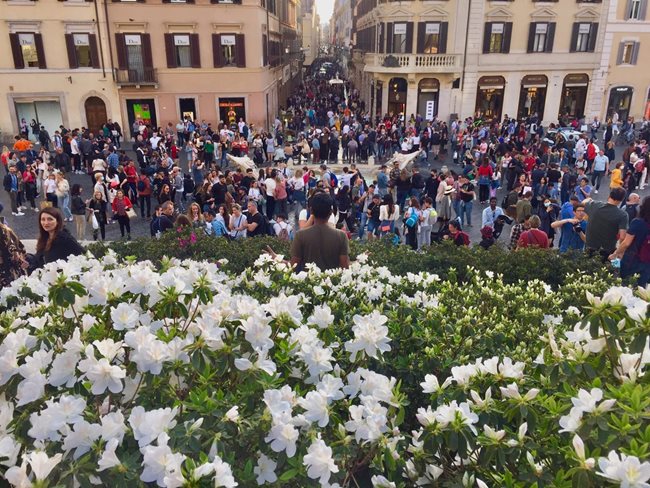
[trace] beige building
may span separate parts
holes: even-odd
[[[375,114],[393,113],[418,114],[430,119],[436,116],[442,120],[479,114],[487,118],[500,118],[506,115],[523,118],[536,113],[544,123],[556,122],[561,114],[565,118],[599,115],[606,74],[600,71],[604,29],[598,28],[606,23],[608,3],[561,0],[555,2],[470,0],[389,2],[359,0],[353,6],[355,51],[353,55],[354,77]]]
[[[616,112],[620,119],[631,116],[638,122],[644,118],[650,118],[650,74],[646,68],[650,62],[650,21],[647,10],[647,0],[610,0],[608,11],[608,19],[604,39],[600,70],[607,73],[606,85],[599,100],[602,116],[611,117]]]
[[[119,120],[120,114],[117,90],[112,77],[103,21],[103,11],[96,2],[77,0],[8,0],[2,2],[0,27],[0,65],[0,127],[2,140],[10,140],[18,132],[23,119],[29,124],[32,118],[43,125],[52,136],[62,123],[67,128],[87,127],[96,130],[109,119]]]
[[[318,14],[316,6],[313,0],[304,0],[302,6],[303,10],[302,19],[302,47],[305,57],[304,62],[304,66],[310,66],[314,60],[318,57],[321,41],[320,18]]]
[[[258,127],[269,127],[300,72],[301,56],[297,22],[298,5],[295,0],[143,0],[119,0],[108,3],[112,59],[124,122],[129,127],[139,120],[162,126],[187,116],[214,123],[222,121],[232,124],[242,118]]]

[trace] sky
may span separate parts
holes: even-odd
[[[328,23],[333,13],[334,3],[335,0],[316,0],[317,11],[320,17],[322,23]]]

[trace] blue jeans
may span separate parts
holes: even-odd
[[[359,239],[363,239],[365,231],[365,229],[368,219],[367,213],[365,212],[361,212],[360,224],[359,226],[358,233],[358,237]]]
[[[58,205],[61,210],[62,210],[65,219],[70,219],[72,218],[72,214],[70,208],[70,194],[66,194],[62,197],[58,197]]]
[[[461,225],[465,225],[465,218],[467,222],[467,225],[471,225],[471,217],[473,205],[473,201],[466,202],[461,200],[460,207],[460,213]]]
[[[456,215],[456,217],[461,218],[461,200],[457,199],[454,198],[452,201],[452,206],[454,211]]]

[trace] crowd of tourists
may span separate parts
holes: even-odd
[[[20,219],[28,209],[39,212],[39,251],[49,248],[42,220],[52,217],[62,232],[64,222],[75,222],[76,240],[85,240],[90,226],[93,239],[105,239],[107,226],[116,222],[123,238],[130,239],[132,218],[147,219],[152,237],[183,225],[203,230],[206,234],[235,240],[269,234],[288,240],[315,223],[310,203],[314,195],[325,194],[331,198],[330,225],[345,232],[349,239],[371,239],[387,236],[418,251],[433,241],[449,240],[458,245],[476,244],[487,249],[500,240],[511,249],[527,247],[558,247],[561,252],[584,249],[609,259],[623,258],[623,273],[648,273],[650,259],[643,258],[650,217],[636,190],[646,187],[650,128],[646,123],[620,156],[612,138],[618,128],[610,119],[602,128],[598,119],[572,121],[579,132],[552,124],[545,130],[536,116],[487,121],[475,116],[450,122],[425,120],[419,115],[388,114],[372,118],[352,83],[317,74],[292,93],[270,129],[259,129],[244,121],[213,124],[188,118],[156,128],[137,119],[130,128],[132,148],[127,152],[120,125],[109,121],[99,133],[62,127],[47,142],[40,131],[37,151],[22,132],[12,148],[4,147],[1,156],[5,172],[3,187],[9,195],[12,215]],[[481,207],[480,242],[471,243],[467,228],[473,226],[473,206]],[[606,202],[593,201],[608,177],[610,195]],[[88,185],[68,182],[71,173],[88,175]],[[426,162],[440,159],[449,163],[431,170]],[[241,162],[231,157],[249,156],[257,167]],[[406,165],[396,155],[411,155],[414,162]],[[340,172],[330,168],[339,162],[344,166]],[[65,243],[75,239],[66,231]]]

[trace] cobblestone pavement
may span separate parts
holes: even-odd
[[[6,191],[0,188],[0,201],[4,207],[4,215],[8,224],[22,240],[36,239],[38,235],[37,213],[29,209],[24,211],[25,216],[15,217],[11,215],[9,198]],[[472,243],[480,242],[481,212],[486,207],[475,200],[472,215],[472,226],[465,229],[468,233]],[[430,168],[439,168],[446,164],[450,169],[461,168],[454,165],[449,154],[444,158],[434,161],[431,156],[428,161],[417,164],[425,177],[428,177]],[[150,221],[139,217],[139,211],[136,207],[138,217],[131,220],[131,238],[149,236]],[[68,174],[70,185],[77,183],[81,184],[83,189],[82,197],[88,198],[92,187],[90,179],[87,175]],[[117,240],[121,238],[118,224],[114,223],[106,227],[106,240]],[[378,164],[371,166],[360,164],[359,168],[364,176],[369,180],[373,179],[378,168]],[[608,192],[609,177],[602,184],[600,193],[593,197],[599,200],[606,200]],[[507,225],[500,241],[506,240],[510,230]],[[89,224],[86,231],[86,239],[92,239],[92,231]],[[497,194],[498,201],[501,202],[506,190],[499,190]],[[650,186],[646,190],[638,192],[642,197],[650,194]],[[69,230],[75,235],[74,223],[67,223]],[[617,147],[617,155],[623,152],[623,147]],[[335,171],[342,166],[337,165],[333,167]],[[181,167],[186,167],[186,163],[181,163]]]

